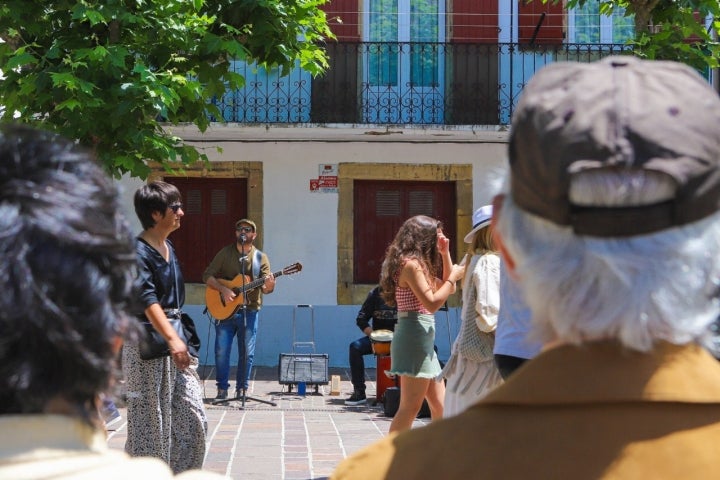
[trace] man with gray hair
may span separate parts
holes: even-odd
[[[532,337],[543,340],[544,350],[517,370],[507,382],[461,415],[398,435],[391,435],[346,459],[333,474],[332,479],[423,478],[463,479],[482,478],[613,478],[694,479],[714,477],[720,469],[720,364],[701,346],[717,313],[720,269],[720,98],[692,69],[674,62],[646,61],[631,57],[612,57],[592,64],[560,63],[546,67],[530,79],[513,118],[509,149],[510,172],[505,190],[494,202],[496,234],[509,273],[516,279],[532,312]]]

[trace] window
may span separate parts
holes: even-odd
[[[600,0],[587,0],[582,7],[576,7],[567,11],[567,19],[563,3],[533,1],[527,4],[524,0],[520,0],[518,6],[518,42],[523,43],[543,44],[580,43],[598,44],[603,43],[623,43],[634,37],[634,21],[632,16],[625,16],[625,9],[616,7],[610,17],[600,13]],[[500,29],[511,29],[511,25],[506,22]],[[567,27],[567,36],[564,34]]]
[[[581,7],[576,7],[568,12],[568,43],[624,43],[634,37],[634,21],[633,16],[625,16],[625,9],[619,7],[615,8],[610,16],[600,13],[600,0],[589,0]]]

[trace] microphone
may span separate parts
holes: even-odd
[[[242,233],[240,236],[241,243],[245,243],[247,239],[247,237],[245,233]]]

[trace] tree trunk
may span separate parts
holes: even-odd
[[[652,25],[651,18],[652,20],[652,10],[656,7],[660,0],[632,0],[631,4],[634,11],[635,31],[636,39],[641,33],[645,33],[649,32]]]

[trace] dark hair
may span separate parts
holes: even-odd
[[[404,262],[409,259],[416,259],[422,267],[429,285],[434,289],[434,278],[438,269],[439,260],[437,229],[442,227],[442,223],[435,219],[424,215],[417,215],[406,220],[400,228],[391,244],[387,248],[381,269],[380,284],[382,291],[382,297],[389,306],[396,306],[395,300],[396,278]]]
[[[62,398],[71,404],[85,421],[90,422],[95,411],[95,400],[98,394],[107,390],[118,370],[117,356],[113,349],[119,337],[136,338],[137,324],[127,313],[135,296],[136,260],[131,232],[121,211],[117,189],[106,173],[94,161],[91,155],[66,139],[30,127],[5,125],[0,128],[0,289],[0,414],[41,413],[51,399]]]
[[[181,196],[179,190],[174,185],[161,181],[156,181],[147,184],[141,187],[135,192],[134,199],[134,208],[144,230],[151,228],[156,224],[152,217],[152,212],[159,212],[164,216],[169,206],[174,203],[181,201]]]

